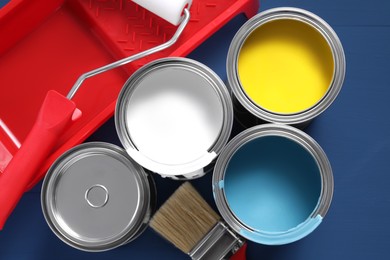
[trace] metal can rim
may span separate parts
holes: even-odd
[[[146,223],[151,213],[150,203],[152,194],[150,178],[143,168],[134,162],[123,149],[113,144],[102,142],[90,142],[81,144],[70,149],[60,156],[52,165],[49,169],[44,179],[41,190],[41,206],[44,217],[48,225],[55,235],[68,245],[80,250],[88,252],[100,252],[113,249],[129,242],[140,235],[145,229]],[[56,219],[56,215],[53,211],[53,198],[52,194],[55,188],[54,184],[58,181],[57,179],[62,170],[66,170],[69,166],[68,164],[74,162],[78,157],[83,158],[90,154],[102,153],[104,151],[112,155],[120,156],[126,164],[132,171],[137,173],[136,177],[138,181],[142,198],[136,212],[125,231],[124,229],[119,236],[106,243],[87,243],[83,244],[82,241],[76,239],[62,228]]]
[[[228,164],[233,155],[245,144],[255,139],[267,136],[278,136],[287,138],[299,144],[311,154],[317,163],[321,176],[321,192],[318,203],[308,219],[316,218],[318,215],[322,219],[326,214],[330,206],[333,195],[334,187],[334,183],[332,169],[329,161],[325,153],[319,144],[310,136],[297,128],[286,125],[269,123],[252,127],[242,132],[233,138],[225,147],[218,158],[214,170],[212,180],[212,187],[215,201],[218,209],[222,217],[228,224],[234,230],[246,238],[255,242],[266,244],[278,244],[291,243],[303,237],[290,237],[286,240],[284,240],[290,233],[298,231],[304,227],[300,225],[286,232],[268,232],[260,230],[255,230],[246,225],[238,219],[230,208],[224,192],[223,182]],[[286,241],[282,243],[279,241]]]
[[[125,149],[132,158],[138,163],[150,171],[157,173],[165,177],[172,177],[179,176],[186,179],[192,179],[200,177],[206,173],[201,170],[212,162],[218,155],[229,139],[233,124],[233,106],[229,91],[224,83],[217,74],[205,65],[197,61],[188,58],[176,57],[169,57],[156,60],[145,65],[136,71],[125,83],[119,95],[115,112],[115,123],[117,132],[120,140]],[[190,70],[198,73],[208,81],[219,97],[222,106],[223,116],[223,123],[218,137],[208,150],[204,156],[188,164],[174,165],[168,165],[155,162],[144,156],[138,151],[131,139],[126,128],[126,118],[125,113],[126,102],[129,98],[136,87],[139,79],[152,70],[162,68],[170,65],[181,66],[185,67]]]
[[[306,10],[292,7],[281,7],[270,9],[262,12],[253,17],[244,24],[235,35],[230,45],[226,63],[226,68],[229,85],[233,93],[242,106],[246,108],[250,113],[259,118],[268,122],[277,123],[281,123],[291,125],[298,125],[309,121],[323,112],[331,105],[338,95],[340,91],[344,81],[346,70],[346,64],[344,51],[340,40],[336,33],[328,23],[318,16]],[[237,64],[239,53],[247,37],[256,29],[268,22],[281,19],[294,19],[305,23],[318,31],[328,43],[331,49],[334,61],[334,73],[332,81],[325,95],[313,106],[301,112],[289,114],[280,114],[269,111],[262,108],[253,102],[242,89],[237,70]]]

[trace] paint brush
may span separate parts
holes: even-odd
[[[193,259],[199,260],[236,259],[234,260],[245,259],[245,253],[246,245],[243,239],[234,233],[220,220],[220,216],[213,210],[189,182],[186,182],[179,187],[154,215],[150,222],[150,227],[182,251],[187,254]]]

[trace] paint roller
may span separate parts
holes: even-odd
[[[134,2],[162,18],[172,24],[178,26],[175,33],[170,40],[162,44],[134,55],[88,72],[80,76],[66,97],[53,90],[49,91],[46,96],[33,126],[18,152],[14,156],[7,166],[5,170],[0,176],[0,229],[1,231],[8,217],[16,206],[27,186],[39,169],[40,166],[50,153],[61,135],[69,126],[81,116],[81,113],[72,99],[83,82],[88,78],[126,64],[165,49],[173,45],[177,40],[183,31],[189,20],[190,15],[189,9],[193,0],[133,0]]]

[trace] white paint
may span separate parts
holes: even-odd
[[[219,137],[223,123],[223,107],[219,96],[208,80],[195,72],[183,67],[165,67],[158,70],[152,70],[144,76],[130,97],[127,105],[126,116],[126,126],[132,141],[143,156],[157,163],[171,166],[189,164],[204,156]]]

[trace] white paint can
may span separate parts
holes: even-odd
[[[167,58],[155,61],[146,65],[134,73],[125,84],[118,98],[115,117],[117,131],[122,144],[130,156],[143,167],[166,177],[177,179],[192,179],[203,176],[229,139],[233,120],[233,108],[229,93],[224,83],[211,69],[196,61],[184,58]]]

